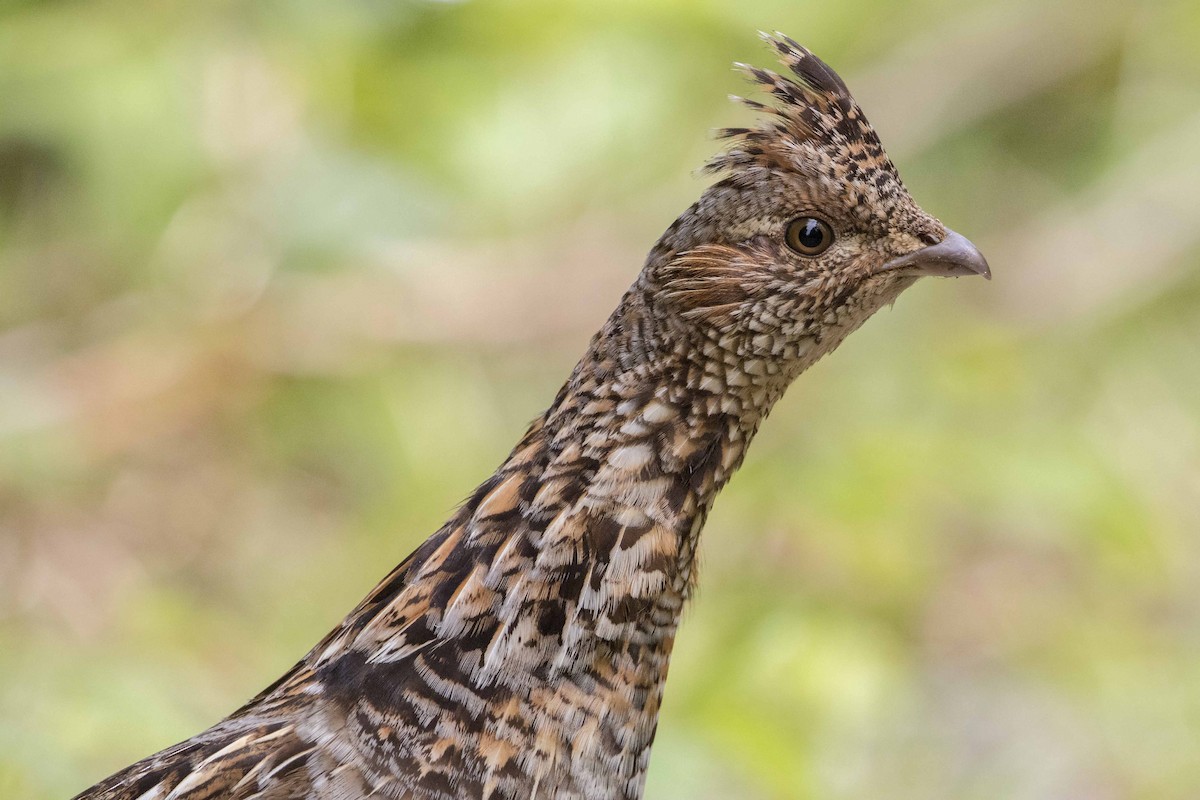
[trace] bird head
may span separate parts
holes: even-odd
[[[923,276],[991,275],[986,260],[968,240],[948,229],[913,201],[869,122],[839,76],[812,53],[784,35],[763,35],[791,76],[742,64],[736,65],[771,98],[769,102],[734,98],[761,113],[755,126],[718,132],[729,144],[705,168],[723,177],[668,229],[651,253],[646,272],[647,280],[678,323],[743,354],[810,360],[829,350],[869,316]]]

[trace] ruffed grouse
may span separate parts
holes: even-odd
[[[393,571],[286,675],[211,729],[122,770],[77,797],[92,800],[310,799],[637,798],[641,795],[676,628],[695,579],[698,535],[716,494],[738,467],[759,425],[792,380],[923,275],[990,275],[977,248],[915,205],[862,111],[835,72],[797,43],[779,34],[764,37],[793,76],[742,66],[774,102],[742,101],[763,114],[755,127],[722,131],[730,144],[707,168],[724,176],[672,224],[547,411],[535,421],[504,463],[443,526]]]

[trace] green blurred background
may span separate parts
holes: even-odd
[[[489,473],[551,397],[664,228],[705,186],[693,171],[715,148],[709,130],[749,119],[724,96],[744,90],[730,61],[771,62],[754,31],[780,29],[810,46],[845,75],[921,204],[985,250],[996,280],[924,281],[800,381],[774,413],[705,530],[703,584],[680,633],[647,789],[647,798],[1196,798],[1200,781],[1200,9],[1194,0],[1159,2],[661,0],[164,2],[6,2],[0,11],[0,797],[63,799],[118,767],[207,727],[289,666]]]

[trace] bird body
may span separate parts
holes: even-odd
[[[679,617],[694,585],[699,532],[716,495],[739,465],[762,420],[793,379],[924,274],[988,274],[979,252],[913,203],[865,118],[835,73],[795,42],[776,35],[767,39],[796,78],[745,68],[777,100],[775,107],[746,100],[765,114],[758,127],[725,131],[731,145],[710,166],[726,175],[674,223],[652,249],[644,267],[546,412],[534,422],[507,459],[436,532],[394,570],[286,675],[214,728],[129,767],[79,795],[77,800],[342,800],[364,797],[412,800],[551,798],[602,800],[640,798]]]

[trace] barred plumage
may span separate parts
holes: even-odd
[[[444,525],[388,576],[288,674],[207,732],[139,762],[77,796],[81,800],[417,798],[638,798],[641,793],[676,628],[694,582],[699,531],[717,493],[739,465],[762,420],[793,379],[923,274],[989,274],[975,248],[914,205],[861,111],[832,69],[790,39],[766,37],[796,79],[748,66],[745,71],[776,100],[757,127],[727,131],[731,144],[709,167],[726,174],[671,226],[548,410],[533,424],[505,462]],[[784,239],[790,223],[818,216],[834,237],[820,253],[799,253]]]

